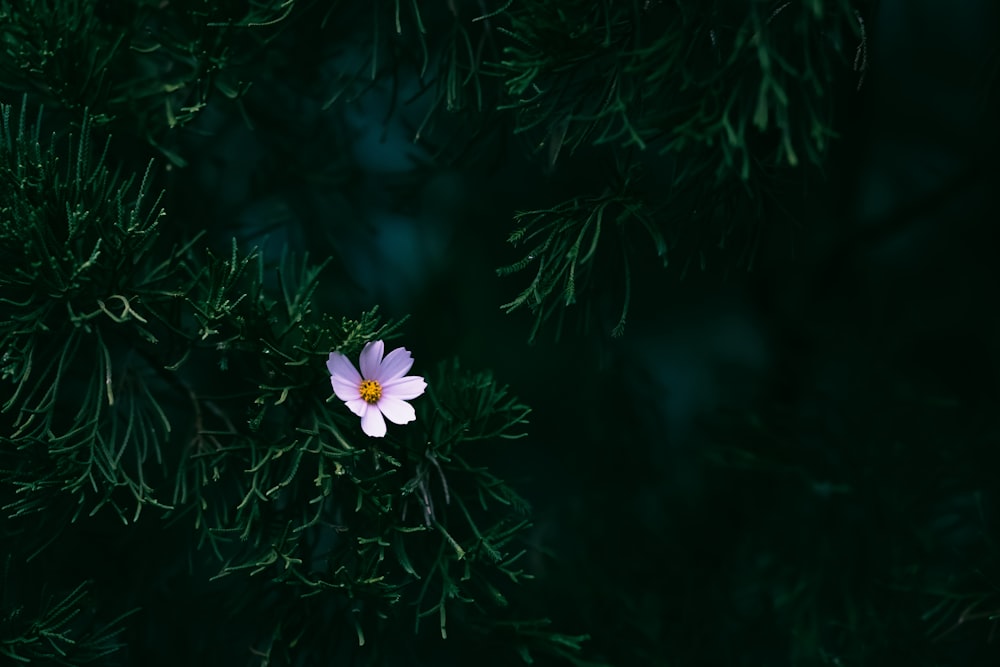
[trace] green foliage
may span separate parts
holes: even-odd
[[[434,159],[468,163],[479,158],[479,140],[489,132],[511,131],[550,174],[554,186],[576,165],[615,165],[566,183],[570,195],[516,214],[511,243],[539,240],[523,258],[499,269],[504,276],[537,263],[537,270],[517,296],[502,307],[509,312],[525,307],[536,314],[529,338],[534,339],[543,323],[579,302],[587,319],[605,310],[589,277],[595,256],[573,250],[610,208],[626,212],[617,226],[643,226],[642,240],[623,243],[611,253],[622,315],[608,327],[614,335],[622,335],[633,266],[653,254],[665,259],[668,248],[683,276],[693,264],[706,268],[715,247],[737,253],[724,262],[748,269],[754,264],[770,207],[779,192],[810,177],[808,170],[824,169],[837,125],[835,111],[845,95],[853,95],[865,72],[862,0],[755,1],[743,3],[542,0],[490,3],[454,2],[426,5],[398,0],[384,0],[354,12],[338,6],[326,11],[323,31],[356,44],[363,58],[337,58],[332,89],[323,108],[354,99],[386,82],[391,111],[403,114],[414,128],[413,139],[430,147]]]
[[[429,380],[429,399],[420,402],[418,422],[399,436],[377,443],[357,434],[357,419],[343,407],[324,404],[315,382],[274,395],[265,392],[254,401],[267,412],[251,419],[267,443],[266,447],[250,432],[201,429],[190,445],[184,475],[175,504],[195,513],[195,524],[202,538],[225,562],[219,576],[264,576],[288,587],[293,599],[311,597],[346,605],[361,646],[374,635],[414,628],[432,618],[444,638],[449,610],[455,605],[469,605],[485,619],[492,608],[508,606],[503,587],[529,578],[518,563],[526,553],[519,536],[529,524],[529,506],[515,491],[476,462],[470,443],[498,443],[518,436],[528,410],[485,374],[469,374],[454,364],[440,366]],[[268,348],[279,362],[271,367],[271,381],[287,387],[294,379],[275,375],[313,371],[290,355],[313,361],[327,346],[308,350],[301,341]],[[292,636],[302,631],[279,614],[274,616],[275,636]],[[340,347],[346,353],[356,353],[362,341],[347,335]],[[345,321],[342,332],[359,324]]]
[[[139,522],[163,518],[192,527],[194,540],[176,545],[177,557],[223,581],[247,578],[234,610],[257,609],[262,654],[292,664],[302,632],[324,633],[329,622],[351,630],[359,652],[372,637],[390,637],[434,624],[443,638],[454,625],[513,636],[523,651],[565,651],[569,636],[519,619],[492,616],[509,607],[512,588],[531,578],[523,567],[531,508],[515,491],[480,463],[484,450],[523,436],[528,409],[485,373],[468,373],[454,363],[440,365],[429,378],[429,394],[418,402],[419,422],[377,442],[361,434],[359,420],[332,397],[325,362],[332,349],[354,356],[368,341],[391,338],[402,322],[383,322],[374,309],[355,319],[316,315],[312,302],[322,268],[285,252],[273,267],[257,249],[242,254],[235,239],[227,255],[197,250],[200,235],[167,243],[164,210],[150,192],[155,173],[150,165],[140,181],[108,167],[109,143],[95,151],[87,118],[79,137],[42,139],[40,127],[4,106],[0,178],[11,185],[0,194],[0,284],[0,355],[8,396],[0,414],[0,501],[4,539],[20,539],[12,561],[19,567],[52,551],[69,532],[111,512],[126,532]],[[61,620],[80,614],[85,602],[77,589],[33,626],[11,630],[11,641],[34,644],[37,633],[50,637],[53,652],[70,640]],[[110,650],[117,622],[81,639],[83,647]],[[343,636],[330,635],[332,655],[343,653]]]
[[[391,113],[401,109],[412,125],[414,141],[427,143],[438,160],[471,160],[479,139],[498,128],[513,130],[551,171],[597,149],[624,172],[649,174],[649,188],[630,196],[630,208],[642,211],[651,246],[662,256],[665,244],[686,268],[695,257],[705,267],[707,246],[737,245],[737,265],[752,266],[768,201],[805,167],[822,168],[836,130],[835,108],[843,93],[852,93],[863,74],[865,45],[859,0],[756,1],[742,4],[536,0],[515,3],[445,2],[434,5],[394,0],[355,5],[270,0],[251,3],[147,2],[111,7],[93,0],[0,4],[0,22],[5,48],[0,54],[0,85],[79,118],[87,110],[93,123],[142,138],[179,166],[187,162],[177,129],[188,125],[212,99],[229,98],[241,105],[254,78],[284,77],[302,51],[322,61],[300,73],[304,83],[298,94],[315,95],[326,110],[385,84]],[[538,254],[544,286],[579,264],[560,254],[597,213],[579,202],[595,196],[587,185],[572,195],[518,216],[519,226],[544,211],[558,211],[564,221],[551,227],[551,247]],[[570,279],[550,291],[533,282],[511,303],[550,314],[595,296],[587,280]],[[629,283],[631,265],[644,248],[629,245],[616,270],[621,282]],[[620,191],[613,178],[596,190]],[[288,28],[305,26],[302,34],[286,39]],[[621,334],[621,320],[610,328]]]
[[[11,573],[11,558],[7,558],[0,587],[0,656],[14,664],[44,664],[69,666],[99,664],[109,664],[108,658],[123,647],[119,637],[123,629],[123,623],[129,614],[104,622],[95,617],[93,606],[89,593],[90,582],[81,583],[70,591],[47,595],[45,599],[28,603],[24,600],[34,594],[15,579],[21,572]]]
[[[211,2],[204,0],[141,0],[123,3],[108,3],[97,0],[3,0],[0,5],[0,87],[30,94],[35,101],[70,111],[77,119],[88,109],[95,125],[113,124],[116,131],[134,134],[160,148],[174,163],[183,164],[185,159],[165,146],[167,130],[189,123],[204,108],[213,92],[235,99],[245,92],[251,75],[248,66],[296,6],[295,0],[270,0]]]
[[[618,205],[641,221],[657,254],[683,254],[685,270],[695,256],[704,268],[706,246],[744,243],[738,264],[752,266],[766,202],[791,179],[804,180],[803,167],[823,168],[835,132],[837,94],[854,88],[843,83],[859,81],[864,43],[856,5],[845,0],[743,3],[729,7],[711,3],[592,2],[531,0],[514,4],[504,13],[506,42],[502,60],[490,69],[503,79],[509,101],[501,106],[516,115],[515,130],[551,169],[581,154],[591,161],[596,148],[605,161],[619,165],[607,188],[619,198],[618,174],[644,173],[650,185]],[[581,194],[544,210],[517,213],[512,243],[522,243],[526,222],[545,238],[525,259],[501,270],[503,275],[537,261],[539,269],[531,284],[504,308],[528,307],[537,312],[532,338],[543,320],[591,293],[572,274],[586,263],[576,253],[582,232],[603,215],[608,197]],[[628,284],[630,249],[620,267]],[[595,190],[589,181],[579,188],[582,194]],[[612,329],[621,335],[623,318]]]
[[[858,32],[858,19],[847,1],[752,2],[724,11],[717,7],[692,3],[600,2],[532,0],[518,3],[507,12],[509,43],[499,69],[519,119],[516,132],[537,134],[553,165],[561,150],[605,143],[674,152],[697,171],[680,170],[678,184],[705,177],[725,180],[733,171],[746,181],[752,170],[799,164],[801,153],[813,164],[821,164],[832,131],[832,104],[829,93],[839,69],[854,58],[843,51]],[[774,142],[755,139],[775,133]]]
[[[528,307],[535,315],[529,339],[533,340],[544,322],[563,308],[576,303],[577,293],[590,287],[598,255],[603,240],[609,233],[616,240],[624,268],[624,293],[620,316],[612,331],[615,337],[623,335],[630,300],[631,278],[629,263],[630,248],[624,237],[632,228],[642,228],[666,265],[667,243],[658,227],[654,224],[652,212],[646,210],[644,199],[635,189],[629,175],[623,175],[618,186],[595,196],[574,199],[549,209],[523,212],[515,214],[515,222],[520,226],[508,239],[511,243],[532,245],[525,256],[517,263],[497,269],[500,276],[537,266],[532,282],[515,299],[502,306],[508,313],[522,307]]]
[[[162,460],[161,446],[171,427],[152,389],[156,381],[142,360],[142,351],[157,341],[153,323],[155,310],[176,299],[170,275],[153,272],[148,260],[162,214],[157,198],[149,194],[149,169],[141,182],[117,177],[103,162],[107,147],[95,157],[86,120],[78,140],[69,139],[66,157],[59,156],[56,139],[43,144],[38,125],[28,128],[23,110],[17,123],[12,120],[10,107],[2,107],[0,166],[0,282],[5,286],[0,302],[0,357],[3,361],[3,383],[11,390],[2,406],[4,419],[2,476],[16,492],[5,506],[15,516],[56,511],[53,496],[67,494],[77,499],[74,517],[110,502],[124,519],[126,510],[114,491],[124,489],[137,501],[135,512],[145,503],[158,504],[143,471],[149,460]],[[133,349],[124,350],[115,343],[123,337],[135,341]]]

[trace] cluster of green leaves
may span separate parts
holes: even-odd
[[[618,171],[655,181],[630,208],[647,210],[642,223],[651,230],[649,245],[662,257],[666,245],[689,235],[695,239],[683,252],[705,264],[704,243],[724,246],[731,236],[743,237],[745,245],[738,263],[751,266],[764,204],[779,184],[793,177],[787,172],[800,166],[822,167],[835,131],[834,111],[840,91],[853,93],[863,62],[864,38],[857,4],[845,0],[733,3],[595,2],[530,0],[513,4],[503,15],[506,40],[502,60],[489,70],[503,79],[509,101],[501,106],[516,115],[515,129],[552,169],[579,154],[592,161],[596,150],[603,150],[604,160],[624,165]],[[580,195],[543,210],[520,213],[511,241],[517,243],[527,236],[541,235],[549,241],[531,249],[522,260],[500,270],[501,276],[537,263],[538,270],[529,287],[508,308],[526,307],[537,313],[535,328],[551,314],[575,302],[587,289],[570,278],[582,263],[577,249],[580,232],[604,212],[604,198],[582,205]],[[563,289],[544,289],[558,283]]]
[[[655,214],[646,208],[647,203],[632,181],[632,174],[622,174],[616,183],[600,194],[576,198],[547,209],[522,212],[515,214],[516,230],[509,237],[509,242],[517,245],[528,244],[530,248],[524,258],[515,263],[498,269],[501,276],[532,268],[536,271],[532,281],[517,297],[502,306],[508,313],[525,306],[534,313],[534,323],[528,339],[533,341],[544,321],[557,314],[561,322],[564,308],[576,303],[579,287],[588,288],[598,263],[599,249],[607,249],[609,244],[601,239],[609,233],[616,238],[624,273],[624,295],[620,316],[611,333],[617,337],[623,334],[631,296],[630,246],[625,236],[634,229],[642,230],[649,238],[663,262],[667,263],[667,243],[660,228],[654,222]]]
[[[58,154],[57,141],[42,142],[39,123],[29,127],[23,110],[15,123],[10,106],[3,106],[0,133],[0,284],[4,284],[0,305],[0,354],[3,384],[10,390],[2,405],[3,479],[15,492],[11,498],[4,492],[4,507],[13,517],[41,513],[49,516],[65,505],[55,497],[75,497],[74,517],[110,502],[124,518],[126,509],[114,492],[125,489],[137,502],[135,512],[145,503],[157,503],[145,477],[147,460],[162,460],[160,446],[170,427],[151,386],[154,382],[142,353],[157,341],[153,312],[178,299],[168,262],[155,271],[148,261],[162,213],[156,198],[149,194],[149,170],[141,182],[117,178],[91,146],[87,122],[65,156]],[[123,338],[135,341],[132,350],[116,344]]]
[[[65,666],[99,664],[104,659],[122,648],[119,636],[123,629],[124,615],[106,622],[96,618],[89,591],[91,582],[85,582],[66,592],[44,594],[44,599],[31,599],[31,604],[24,601],[39,593],[34,590],[25,590],[24,581],[29,580],[21,569],[11,572],[13,557],[8,554],[0,584],[0,656],[17,664],[38,663]]]
[[[796,2],[749,2],[726,8],[695,3],[599,2],[529,0],[508,10],[510,42],[499,65],[513,109],[518,115],[517,133],[535,133],[553,164],[562,150],[601,144],[646,147],[686,157],[674,180],[680,186],[705,178],[726,180],[734,172],[746,182],[755,171],[800,163],[802,154],[809,163],[820,164],[833,130],[831,90],[841,69],[850,69],[860,37],[859,17],[847,0],[800,0]]]
[[[112,124],[116,132],[136,135],[156,146],[173,161],[183,165],[183,158],[170,150],[164,138],[168,129],[189,123],[205,105],[213,90],[233,100],[244,93],[251,79],[249,63],[263,49],[295,7],[295,0],[256,0],[252,2],[192,0],[141,0],[124,3],[109,3],[96,0],[2,0],[0,8],[0,88],[31,94],[34,101],[67,111],[77,119],[88,109],[95,125]]]
[[[428,396],[418,402],[418,422],[378,442],[358,434],[357,419],[340,405],[327,406],[315,382],[292,388],[292,375],[316,365],[313,353],[300,341],[274,347],[261,365],[272,383],[289,389],[276,393],[262,382],[249,430],[232,429],[220,415],[203,426],[192,439],[176,504],[192,513],[201,538],[225,562],[218,576],[265,577],[283,585],[276,607],[270,590],[260,587],[248,603],[272,608],[273,638],[259,649],[275,660],[295,645],[294,638],[313,633],[327,638],[328,646],[312,650],[342,651],[351,631],[358,646],[398,641],[399,633],[431,622],[445,638],[449,613],[478,618],[481,624],[491,625],[490,615],[508,606],[506,589],[530,577],[520,563],[525,553],[522,533],[529,525],[529,506],[513,489],[476,462],[475,447],[520,437],[529,410],[495,383],[489,373],[468,373],[454,363],[439,365],[428,379]],[[342,609],[349,624],[332,631],[326,613],[302,614],[301,599],[314,597]],[[351,355],[370,337],[373,319],[342,322],[342,332],[366,332],[365,336],[347,335],[338,346]],[[530,636],[519,640],[519,645],[545,644]]]
[[[400,323],[383,323],[374,309],[357,319],[318,317],[312,308],[320,267],[286,253],[273,268],[257,250],[243,254],[235,242],[224,256],[197,249],[200,236],[169,239],[159,198],[150,195],[155,170],[148,168],[143,179],[123,177],[108,166],[108,145],[93,147],[88,120],[78,136],[42,138],[41,126],[3,106],[0,151],[0,227],[0,354],[6,398],[0,412],[0,535],[18,541],[15,566],[57,548],[64,533],[108,509],[126,532],[139,521],[167,520],[193,527],[191,543],[176,544],[177,558],[217,572],[219,579],[251,578],[235,608],[261,610],[264,661],[294,663],[299,638],[312,631],[327,644],[308,649],[342,656],[346,642],[361,648],[370,636],[395,636],[433,622],[445,637],[449,614],[478,631],[494,627],[520,652],[572,653],[584,638],[560,634],[539,620],[504,614],[511,587],[530,577],[522,565],[531,508],[515,491],[481,464],[482,449],[521,437],[529,410],[485,373],[469,373],[455,363],[439,365],[418,405],[419,421],[379,442],[362,435],[358,419],[332,398],[324,362],[331,349],[355,356],[366,342],[392,337]],[[10,646],[33,645],[37,622],[51,624],[51,641],[62,642],[60,618],[81,611],[77,590],[54,613],[11,633]],[[112,648],[109,625],[93,636],[94,648]],[[330,624],[356,632],[356,639],[329,632]]]

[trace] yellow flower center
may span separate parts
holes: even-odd
[[[376,404],[381,397],[382,393],[382,388],[379,382],[375,380],[363,380],[359,388],[360,397],[369,404]]]

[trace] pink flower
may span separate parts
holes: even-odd
[[[405,401],[418,397],[425,391],[426,383],[421,376],[405,376],[413,364],[412,355],[404,348],[396,348],[383,358],[384,342],[379,340],[367,343],[360,353],[360,373],[346,356],[338,352],[331,352],[327,364],[334,392],[352,412],[361,418],[362,430],[371,437],[383,437],[386,433],[386,425],[383,416],[396,424],[405,424],[415,420],[415,412],[412,406]]]

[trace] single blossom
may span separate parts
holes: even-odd
[[[338,352],[331,352],[327,364],[334,393],[355,414],[361,418],[362,430],[371,437],[383,437],[386,433],[385,418],[396,424],[406,424],[416,419],[414,408],[406,401],[420,396],[426,390],[426,383],[421,376],[406,376],[413,364],[413,359],[409,351],[404,348],[394,349],[384,356],[384,342],[380,340],[366,343],[359,357],[360,373],[346,356]]]

